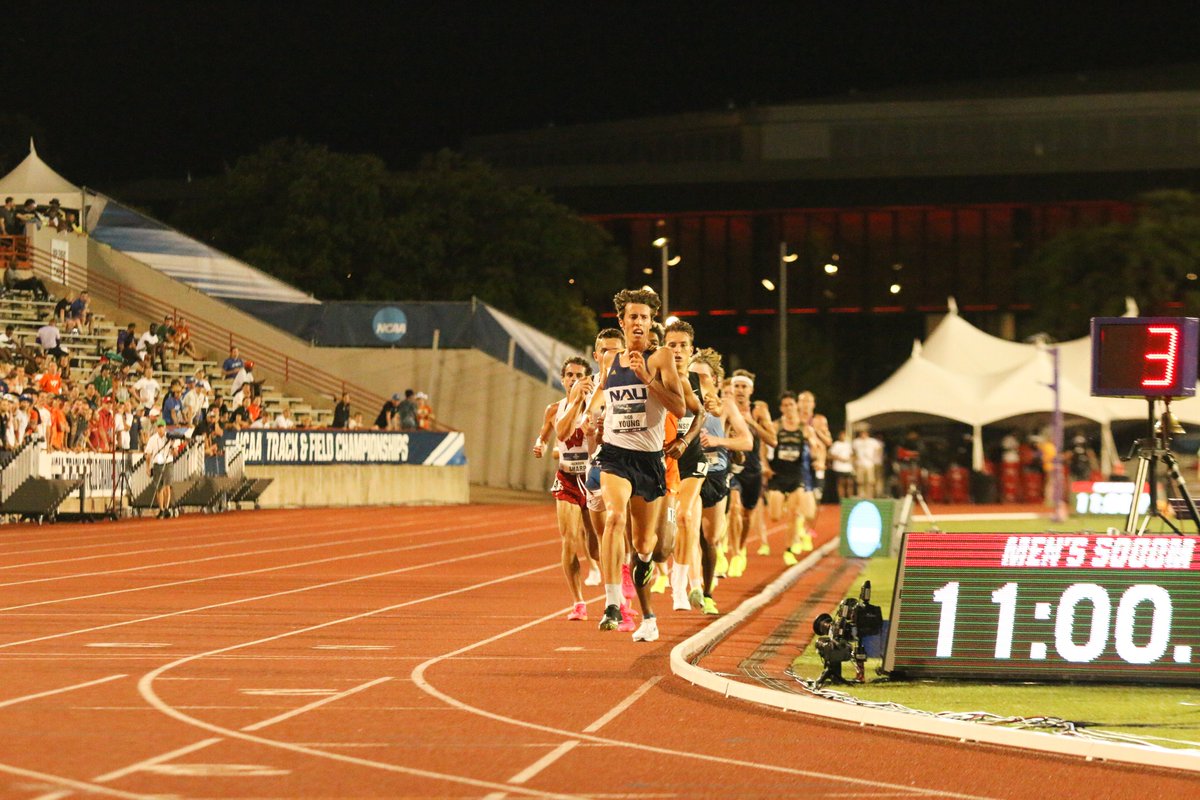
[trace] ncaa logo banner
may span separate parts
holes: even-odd
[[[243,450],[246,465],[392,464],[445,466],[466,464],[464,433],[458,432],[439,433],[423,431],[406,432],[319,430],[251,430],[227,432],[224,438],[226,446],[235,444]]]
[[[400,341],[408,331],[408,324],[407,317],[403,310],[392,306],[379,309],[374,316],[372,323],[372,328],[375,336],[384,342],[393,343]]]

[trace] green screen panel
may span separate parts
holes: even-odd
[[[848,498],[841,501],[840,541],[839,552],[842,557],[863,557],[890,556],[893,528],[898,502],[892,499],[862,499]]]

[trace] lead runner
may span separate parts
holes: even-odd
[[[632,573],[635,584],[646,585],[650,580],[658,519],[666,490],[663,447],[665,419],[668,412],[682,418],[687,410],[682,386],[669,349],[649,350],[649,330],[661,303],[654,291],[625,289],[614,296],[614,303],[627,348],[619,353],[606,355],[600,372],[601,391],[597,391],[588,407],[591,415],[604,402],[603,443],[599,458],[601,492],[605,508],[605,525],[601,543],[601,569],[605,583],[606,606],[600,630],[614,630],[620,623],[621,586],[620,581],[621,543],[628,518],[632,523]],[[645,607],[642,624],[633,635],[635,641],[655,641],[658,637],[657,622],[648,604],[650,593],[643,592]]]

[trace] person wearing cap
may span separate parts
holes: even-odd
[[[400,428],[398,408],[401,400],[401,394],[395,393],[385,402],[375,420],[374,427],[379,430],[396,430]]]
[[[415,396],[417,407],[417,425],[420,430],[431,430],[436,419],[434,412],[428,401],[428,395],[423,392],[418,392]]]
[[[153,423],[154,429],[146,442],[144,449],[146,468],[152,479],[152,483],[156,487],[155,500],[159,510],[157,516],[162,519],[170,516],[171,488],[166,478],[167,468],[171,460],[170,443],[166,435],[166,421],[159,415]]]
[[[28,198],[24,203],[20,209],[16,211],[15,215],[18,225],[18,230],[10,232],[14,235],[22,235],[29,237],[33,235],[36,230],[40,230],[43,221],[37,211],[36,202],[33,198]]]
[[[14,432],[14,447],[21,446],[29,432],[31,419],[32,398],[26,394],[20,394],[17,399],[16,408],[13,413],[11,421]]]
[[[236,395],[240,393],[243,386],[248,385],[252,387],[257,382],[253,372],[254,366],[254,362],[250,360],[246,360],[234,377],[231,386],[231,394]]]
[[[48,225],[58,231],[62,222],[62,210],[60,202],[57,198],[53,198],[47,208],[46,215],[46,221]]]

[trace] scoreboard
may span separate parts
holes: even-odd
[[[1197,318],[1177,317],[1098,317],[1092,319],[1091,335],[1092,347],[1092,395],[1118,397],[1189,397],[1195,395],[1200,335],[1200,322]]]
[[[1200,683],[1200,568],[1195,537],[1080,534],[907,533],[901,547],[884,669],[906,676],[995,679],[1178,683]]]

